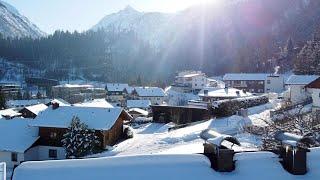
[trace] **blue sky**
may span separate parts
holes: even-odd
[[[106,15],[120,10],[129,5],[140,11],[150,12],[148,11],[171,12],[175,12],[186,8],[197,3],[207,1],[209,0],[4,0],[18,9],[20,13],[26,16],[42,30],[48,33],[51,33],[58,29],[72,31],[77,30],[81,32],[90,28]]]

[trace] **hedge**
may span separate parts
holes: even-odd
[[[221,100],[213,102],[213,114],[217,117],[224,117],[231,116],[237,113],[239,110],[248,108],[265,104],[269,102],[269,99],[267,95],[264,95],[260,96],[256,96],[244,98],[239,98],[228,100]]]

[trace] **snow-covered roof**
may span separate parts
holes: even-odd
[[[14,117],[19,116],[22,114],[15,111],[12,109],[6,109],[4,110],[0,110],[0,118],[3,117]]]
[[[131,86],[125,88],[128,94],[130,94],[134,91],[134,87],[129,87]]]
[[[225,98],[232,98],[245,97],[252,96],[252,94],[248,92],[245,93],[241,90],[233,88],[205,88],[201,90],[198,95],[202,97],[208,97]],[[203,91],[208,90],[208,94],[203,93],[205,92]],[[238,91],[238,95],[237,93]]]
[[[30,100],[9,100],[6,102],[7,106],[12,107],[22,107],[35,105],[43,103],[44,104],[50,103],[51,100],[49,99],[34,99]]]
[[[122,179],[157,180],[170,179],[174,180],[178,179],[191,180],[197,179],[206,180],[218,179],[233,180],[260,179],[258,180],[281,179],[320,179],[320,148],[314,148],[307,154],[308,158],[308,170],[307,174],[298,176],[288,173],[282,166],[277,155],[271,152],[250,152],[236,153],[234,158],[236,167],[235,171],[228,173],[223,173],[217,172],[210,168],[210,162],[205,156],[197,154],[184,155],[178,154],[164,155],[151,155],[123,156],[103,158],[72,160],[50,161],[26,162],[17,167],[13,176],[13,180],[68,179]]]
[[[286,80],[286,85],[306,85],[310,83],[320,77],[320,76],[314,75],[291,75],[287,81]]]
[[[270,77],[270,74],[264,73],[227,73],[229,74],[225,74],[223,78],[224,81],[231,80],[231,81],[234,80],[266,80],[269,75]]]
[[[83,84],[61,84],[63,85],[58,85],[53,87],[57,87],[72,88],[93,88],[94,86],[93,85]]]
[[[158,87],[136,87],[135,90],[138,95],[138,96],[143,97],[164,97],[165,95],[165,93],[163,89]]]
[[[76,116],[83,122],[88,125],[89,128],[97,130],[109,130],[114,124],[122,112],[122,108],[105,108],[93,107],[71,106],[64,106],[53,109],[51,106],[39,114],[36,118],[30,125],[40,127],[48,127],[65,128],[69,127],[70,124],[73,117]]]
[[[197,73],[193,73],[189,74],[179,75],[176,77],[188,78],[198,76],[202,76],[205,74]]]
[[[34,120],[19,118],[15,118],[11,120],[0,120],[0,151],[18,152],[21,153],[25,152],[29,147],[31,147],[38,138],[38,128],[36,127],[30,127],[28,124]]]
[[[37,115],[41,112],[48,108],[49,107],[44,104],[36,104],[38,105],[29,106],[25,107],[25,108],[36,115]]]
[[[60,98],[55,98],[57,99],[54,99],[50,102],[53,103],[58,103],[60,107],[61,106],[70,106],[71,104],[64,100]]]
[[[127,108],[149,108],[151,104],[151,101],[149,100],[127,100]]]
[[[137,112],[145,116],[147,116],[149,114],[148,111],[142,110],[144,109],[136,108],[133,108],[129,109],[128,113],[135,112]]]
[[[109,108],[113,108],[113,106],[108,102],[104,99],[93,99],[95,100],[87,101],[82,103],[74,104],[74,106],[87,107],[94,107]]]
[[[141,155],[139,156],[127,156],[104,158],[87,159],[77,160],[48,161],[36,162],[26,162],[20,165],[15,171],[13,179],[17,180],[64,179],[84,179],[118,179],[161,180],[167,179],[174,180],[191,180],[198,179],[205,180],[214,179],[213,171],[210,167],[210,162],[205,156],[199,155]]]
[[[114,83],[107,83],[106,88],[107,91],[112,92],[121,92],[126,88],[130,86],[128,84]]]

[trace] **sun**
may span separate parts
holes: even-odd
[[[218,7],[225,3],[226,0],[161,0],[162,3],[161,4],[157,4],[157,8],[161,10],[163,12],[175,12],[187,9],[187,8],[198,5],[209,5],[213,6]]]

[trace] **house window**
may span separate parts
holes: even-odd
[[[57,133],[55,132],[50,132],[50,138],[52,139],[56,139],[57,137]]]
[[[57,157],[57,150],[53,149],[49,149],[49,158],[53,158],[56,159]]]
[[[267,80],[267,84],[270,84],[272,82],[269,80]]]
[[[17,153],[11,153],[11,161],[13,162],[17,162],[18,157],[17,159]]]

